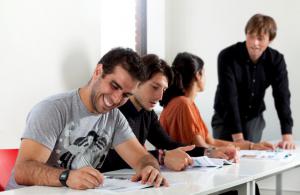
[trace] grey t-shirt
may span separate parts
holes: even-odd
[[[31,139],[44,145],[52,151],[50,157],[46,163],[50,166],[71,169],[77,169],[86,166],[92,166],[95,168],[101,168],[109,148],[113,148],[119,144],[131,138],[135,137],[124,116],[117,108],[103,114],[94,114],[89,112],[82,102],[77,89],[73,91],[53,96],[39,103],[32,109],[27,118],[25,130],[22,139]],[[12,176],[6,189],[18,188],[18,187]]]

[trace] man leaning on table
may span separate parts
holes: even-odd
[[[117,108],[125,103],[144,75],[141,68],[140,58],[132,49],[116,48],[104,55],[97,65],[90,81],[83,87],[69,92],[56,95],[46,99],[34,106],[27,118],[25,131],[22,137],[19,153],[12,176],[6,189],[16,188],[25,185],[66,186],[75,189],[86,189],[98,187],[103,183],[105,177],[96,169],[101,167],[107,153],[112,146],[118,153],[136,172],[132,179],[134,181],[140,180],[144,183],[152,184],[159,187],[161,184],[168,185],[165,179],[161,174],[157,160],[145,150],[135,137],[125,118]]]
[[[214,107],[215,113],[212,119],[212,124],[214,137],[221,139],[230,140],[237,142],[242,142],[246,140],[257,142],[261,140],[263,130],[265,126],[263,115],[265,108],[264,98],[266,89],[270,86],[272,86],[274,100],[281,126],[282,139],[278,144],[279,147],[286,149],[294,149],[295,145],[293,141],[292,132],[293,120],[291,115],[290,102],[290,94],[288,80],[288,74],[285,61],[283,55],[276,50],[269,47],[270,43],[275,39],[277,27],[273,17],[260,14],[256,14],[250,18],[245,28],[246,41],[237,43],[221,51],[218,58],[218,78],[219,82],[216,93]]]

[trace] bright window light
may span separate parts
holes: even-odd
[[[135,43],[136,25],[135,21],[136,5],[136,0],[102,0],[101,5],[101,47],[101,53],[104,54],[112,48],[121,46],[122,47],[127,47],[131,48],[135,51]]]

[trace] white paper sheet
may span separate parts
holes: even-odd
[[[240,150],[239,154],[240,156],[240,158],[257,159],[270,160],[289,160],[293,158],[294,156],[293,154],[288,151],[283,151],[285,150],[279,151],[271,151],[253,150]]]
[[[99,191],[104,191],[119,192],[123,192],[130,191],[151,187],[151,185],[145,184],[141,184],[141,182],[133,182],[129,179],[126,177],[118,177],[114,178],[110,176],[109,177],[105,177],[103,185],[99,187],[94,189],[90,189],[90,190]]]

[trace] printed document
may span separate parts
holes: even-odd
[[[239,154],[240,156],[240,158],[257,159],[272,160],[282,160],[291,159],[293,158],[293,154],[288,151],[283,150],[279,151],[271,151],[253,150],[240,150]]]

